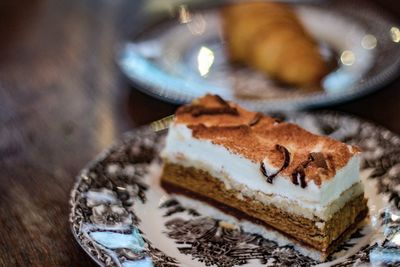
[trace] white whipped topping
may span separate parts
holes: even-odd
[[[170,162],[195,167],[191,162],[202,162],[206,165],[214,169],[213,175],[217,178],[223,179],[228,177],[237,183],[246,185],[249,189],[262,192],[268,195],[277,195],[292,200],[302,202],[310,208],[319,209],[327,206],[354,184],[360,181],[359,176],[359,165],[360,157],[357,155],[353,156],[345,166],[336,172],[336,176],[326,181],[323,181],[320,187],[316,185],[313,181],[309,181],[306,188],[293,184],[290,177],[285,177],[279,174],[274,179],[272,184],[268,183],[265,176],[261,173],[259,163],[255,163],[239,154],[233,153],[223,146],[214,144],[209,140],[193,138],[192,134],[192,130],[182,124],[173,123],[170,127],[166,142],[166,146],[162,152],[162,157]],[[273,171],[274,168],[264,161],[266,169]]]

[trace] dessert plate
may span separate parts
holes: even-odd
[[[126,134],[123,139],[104,152],[81,172],[71,194],[70,224],[74,236],[83,249],[101,266],[225,266],[305,266],[320,264],[296,252],[289,246],[279,246],[275,243],[253,234],[248,234],[225,223],[201,215],[198,211],[186,209],[164,192],[159,185],[161,166],[159,155],[166,131],[164,122],[159,122],[149,127],[140,128]],[[294,122],[314,133],[327,135],[348,143],[358,145],[363,149],[362,170],[362,180],[364,185],[370,211],[370,216],[363,228],[355,233],[350,240],[340,246],[327,262],[319,266],[348,266],[371,263],[376,266],[382,262],[400,264],[400,138],[389,131],[353,117],[337,114],[286,113],[280,115],[283,119]]]
[[[221,19],[217,8],[208,1],[209,5],[203,3],[199,9],[189,5],[174,6],[164,12],[147,6],[140,12],[143,16],[134,29],[133,37],[122,45],[117,56],[117,61],[122,71],[141,91],[163,100],[175,103],[185,103],[208,92],[238,103],[252,110],[263,111],[297,109],[314,106],[318,106],[345,101],[368,93],[381,87],[395,77],[400,67],[400,29],[391,21],[389,16],[374,6],[370,6],[364,1],[343,1],[339,0],[312,4],[293,4],[295,9],[304,25],[320,44],[322,54],[332,61],[337,62],[337,67],[325,77],[318,92],[308,92],[278,84],[262,74],[249,68],[231,65],[228,61],[222,36]]]

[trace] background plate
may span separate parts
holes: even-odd
[[[318,106],[345,101],[363,95],[381,87],[394,78],[400,68],[400,30],[385,12],[362,1],[344,1],[340,0],[311,4],[293,4],[296,11],[306,27],[319,42],[322,48],[330,47],[334,50],[331,56],[339,62],[338,69],[332,72],[323,80],[323,91],[312,93],[285,87],[270,80],[264,75],[245,67],[231,66],[225,54],[225,44],[222,37],[219,14],[214,4],[192,5],[193,1],[187,1],[187,5],[180,4],[163,11],[155,8],[151,5],[143,7],[142,16],[133,29],[132,39],[121,46],[117,58],[118,64],[125,75],[143,92],[173,103],[185,103],[208,92],[218,94],[227,99],[233,100],[250,109],[261,111],[298,109],[307,107]],[[350,65],[341,64],[340,57],[344,51],[351,52],[356,60]]]
[[[288,246],[280,246],[259,236],[245,233],[239,230],[226,229],[216,220],[201,216],[196,210],[187,210],[176,201],[170,198],[159,186],[160,166],[159,152],[163,145],[165,132],[154,132],[149,126],[128,133],[123,140],[102,154],[82,171],[72,192],[70,222],[73,234],[80,245],[99,265],[116,266],[202,266],[206,265],[225,266],[243,265],[256,266],[269,263],[274,266],[307,266],[318,264],[311,259],[301,255]],[[350,266],[354,264],[369,263],[377,264],[383,261],[400,263],[400,138],[386,130],[355,118],[337,114],[322,114],[294,113],[279,115],[284,119],[295,122],[314,133],[325,134],[348,143],[360,146],[364,152],[362,158],[362,177],[370,211],[370,219],[363,229],[355,233],[349,241],[341,245],[330,259],[329,266]]]

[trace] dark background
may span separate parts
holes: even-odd
[[[126,29],[133,25],[140,0],[33,0],[27,1],[17,0],[0,3],[0,266],[95,266],[71,236],[68,221],[69,195],[77,173],[92,158],[130,128],[145,124],[173,113],[175,106],[161,102],[134,90],[118,71],[113,58],[115,45],[125,34]],[[382,90],[361,99],[328,108],[354,114],[384,126],[400,135],[400,80],[398,79]],[[380,0],[375,2],[400,19],[400,0]]]

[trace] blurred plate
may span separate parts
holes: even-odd
[[[141,267],[146,266],[312,266],[318,263],[296,252],[291,246],[280,246],[274,242],[238,229],[225,229],[219,221],[205,216],[198,210],[189,210],[166,194],[160,186],[161,163],[159,154],[164,142],[165,131],[153,131],[164,127],[161,121],[149,127],[135,129],[89,164],[80,174],[71,195],[70,225],[74,236],[82,248],[101,266]],[[399,266],[400,260],[400,138],[387,130],[355,118],[337,114],[295,113],[281,114],[281,119],[294,122],[315,133],[328,135],[333,138],[362,147],[362,157],[361,176],[368,202],[369,218],[364,228],[354,234],[351,239],[339,246],[324,266],[346,267],[353,266]]]
[[[292,4],[303,24],[320,44],[321,52],[325,57],[337,63],[337,67],[323,79],[321,84],[322,90],[315,92],[308,92],[278,84],[263,74],[249,68],[230,65],[225,52],[225,44],[222,35],[220,15],[216,6],[193,6],[180,4],[171,8],[164,12],[148,7],[143,9],[141,23],[135,26],[136,31],[130,41],[121,46],[118,56],[118,63],[124,74],[144,92],[161,99],[175,103],[185,103],[208,92],[220,95],[227,99],[233,100],[251,109],[261,111],[297,109],[341,102],[363,95],[381,87],[394,78],[400,68],[400,29],[392,22],[387,15],[363,1],[335,1],[321,4]]]

